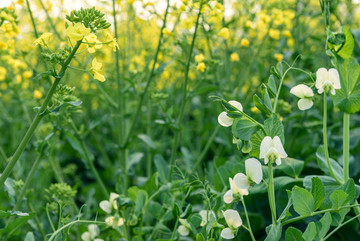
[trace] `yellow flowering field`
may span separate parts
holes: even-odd
[[[360,240],[360,114],[360,1],[352,0],[134,0],[0,0],[0,240],[93,241],[217,241],[224,240],[307,241]]]

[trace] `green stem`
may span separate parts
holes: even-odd
[[[342,210],[342,209],[358,207],[360,206],[359,204],[354,204],[356,205],[351,205],[340,207],[337,209],[332,209],[332,208],[319,211],[311,213],[310,215],[303,216],[299,216],[288,220],[283,222],[282,224],[283,226],[290,223],[294,222],[310,217],[321,214],[328,212],[332,212]]]
[[[244,197],[241,197],[241,199],[244,209],[245,214],[248,227],[248,231],[250,234],[252,240],[255,241],[257,240],[255,238],[252,231],[251,226],[248,215],[245,203]]]
[[[346,182],[349,178],[349,140],[350,134],[349,136],[350,128],[350,114],[346,113],[344,113],[343,118],[343,162],[344,178],[344,182]]]
[[[355,216],[343,223],[338,226],[333,230],[326,236],[321,240],[324,241],[330,237],[332,235],[339,229],[348,223],[354,220],[355,219],[360,217],[360,214],[359,214]]]
[[[124,114],[126,110],[125,100],[125,96],[123,92],[124,84],[120,74],[119,54],[119,50],[120,49],[116,48],[115,57],[116,74],[118,97],[118,102],[117,104],[119,116],[118,119],[119,123],[118,124],[118,142],[120,147],[124,145],[125,141],[126,132],[126,128]],[[122,192],[125,194],[127,193],[128,185],[127,164],[126,151],[124,147],[124,149],[120,148],[119,153],[120,160],[122,164],[123,174],[123,188]],[[112,1],[112,5],[115,37],[118,40],[118,29],[116,17],[116,1],[114,0]]]
[[[274,187],[273,172],[273,166],[271,162],[269,162],[268,165],[268,173],[269,177],[268,184],[268,189],[269,203],[271,211],[272,219],[272,223],[274,226],[277,225],[276,210],[275,191]]]
[[[80,39],[76,44],[72,50],[68,57],[62,66],[61,70],[57,76],[55,76],[55,80],[52,85],[45,98],[38,112],[32,122],[30,126],[25,135],[21,141],[14,154],[10,161],[3,172],[0,178],[0,187],[2,186],[7,178],[10,174],[16,163],[20,157],[34,133],[38,125],[44,116],[44,113],[55,91],[57,86],[65,73],[68,66],[74,56],[74,55],[80,46],[82,41]]]
[[[181,104],[180,108],[180,112],[176,123],[177,129],[175,130],[175,134],[170,161],[170,165],[169,178],[171,181],[173,167],[175,163],[175,159],[181,136],[181,123],[183,119],[186,102],[187,94],[187,86],[188,82],[190,65],[196,38],[199,24],[199,21],[203,4],[203,0],[201,0],[200,3],[199,11],[197,17],[195,25],[195,28],[192,40],[185,70],[185,80],[183,85],[182,96]]]
[[[160,31],[160,35],[156,52],[155,54],[153,63],[152,68],[147,80],[146,85],[143,92],[139,95],[141,96],[135,112],[134,118],[131,125],[130,129],[126,137],[123,147],[124,148],[128,145],[131,138],[134,130],[135,130],[135,126],[139,118],[141,108],[147,92],[150,85],[153,79],[154,74],[155,72],[155,68],[158,60],[158,56],[162,45],[163,34],[163,30],[166,26],[167,19],[169,7],[170,5],[169,0],[167,0],[167,6],[165,12],[163,23],[162,27]]]
[[[273,109],[273,113],[276,113],[278,100],[282,86],[284,79],[289,71],[293,68],[291,67],[289,67],[285,72],[282,77],[280,81],[280,84],[279,84],[275,99]]]
[[[93,224],[99,224],[106,225],[106,223],[101,221],[82,220],[77,220],[73,221],[63,226],[55,231],[51,236],[48,241],[50,241],[54,240],[59,233],[63,230],[73,225],[78,223]]]
[[[337,178],[334,173],[331,165],[330,162],[328,149],[327,134],[327,96],[325,92],[324,91],[323,108],[323,134],[324,150],[327,163],[332,176],[338,183],[341,183]]]

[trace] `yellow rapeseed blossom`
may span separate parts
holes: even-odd
[[[277,54],[274,54],[274,58],[279,62],[281,62],[283,59],[283,55],[279,53],[275,53]]]
[[[93,76],[95,80],[96,79],[100,81],[100,82],[104,82],[106,80],[103,74],[100,72],[102,67],[102,63],[99,63],[95,57],[92,61],[92,66],[90,70],[90,72]]]
[[[203,62],[199,62],[197,66],[197,70],[198,70],[202,72],[204,72],[206,67],[205,63]]]
[[[256,106],[252,106],[254,107],[251,107],[251,112],[259,114],[260,112],[260,111]]]
[[[285,30],[281,33],[286,37],[291,37],[291,32],[289,30]]]
[[[195,56],[195,61],[198,62],[202,62],[204,60],[204,56],[201,54],[199,54]]]
[[[23,74],[23,78],[26,79],[27,79],[33,76],[33,72],[28,70],[26,71],[24,71]]]
[[[91,30],[92,29],[86,28],[83,24],[79,23],[74,24],[76,25],[70,25],[65,31],[67,36],[72,40],[78,41],[83,39],[83,37],[89,34],[90,34]]]
[[[0,49],[3,50],[7,49],[8,47],[8,46],[5,42],[1,42],[0,40]]]
[[[248,47],[250,43],[248,39],[244,38],[242,39],[241,40],[240,45],[246,47]]]
[[[229,39],[230,35],[229,29],[227,28],[222,28],[219,33],[218,35],[222,37],[226,40]]]
[[[91,33],[85,36],[83,41],[89,44],[85,44],[88,46],[88,51],[89,53],[93,53],[98,49],[102,48],[102,44],[101,43],[97,38],[97,36],[93,33]]]
[[[112,37],[111,33],[109,31],[105,31],[105,42],[109,44],[107,45],[112,48],[115,53],[117,48],[118,50],[119,48],[119,46],[117,42],[116,38]]]
[[[172,33],[169,29],[165,27],[162,32],[163,34],[163,35],[167,36],[171,36],[172,34]]]
[[[233,62],[239,61],[240,59],[238,54],[236,53],[232,53],[230,56],[230,60]]]
[[[48,32],[46,32],[42,34],[39,38],[34,41],[35,45],[40,45],[44,47],[47,46],[48,43],[53,34]]]
[[[276,29],[270,29],[269,32],[269,36],[272,38],[277,40],[280,39],[280,31]]]
[[[43,94],[38,90],[34,90],[34,91],[33,95],[35,99],[39,99],[42,98]]]
[[[15,82],[18,84],[22,82],[21,74],[20,76],[19,74],[15,76]]]
[[[3,81],[5,79],[7,72],[6,68],[5,68],[1,66],[0,67],[0,81]]]

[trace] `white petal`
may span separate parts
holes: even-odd
[[[270,136],[266,136],[262,141],[260,147],[260,156],[258,157],[263,158],[264,158],[270,147],[272,146],[273,142],[272,138]]]
[[[115,199],[119,197],[120,197],[120,195],[116,193],[111,192],[110,194],[110,198],[109,200],[112,205],[114,208],[115,209],[117,210],[118,209],[117,202]]]
[[[275,136],[273,140],[274,141],[274,145],[275,147],[279,153],[281,158],[286,158],[287,156],[287,154],[284,149],[280,139],[278,136]]]
[[[235,237],[233,231],[229,228],[224,228],[221,232],[221,237],[225,239],[233,239]]]
[[[202,219],[202,221],[200,225],[200,226],[204,226],[208,221],[212,219],[212,220],[216,220],[216,217],[214,211],[210,210],[210,211],[205,210],[201,210],[199,213]]]
[[[226,112],[223,112],[219,114],[218,119],[219,124],[225,127],[228,127],[232,125],[233,123],[233,119],[229,117],[228,117]]]
[[[233,193],[231,189],[229,190],[224,194],[223,199],[226,204],[229,204],[233,202]]]
[[[276,162],[277,165],[281,165],[281,158],[278,156],[275,162]]]
[[[105,200],[104,200],[102,201],[101,201],[99,205],[102,210],[109,214],[111,213],[112,207],[109,201]]]
[[[93,239],[100,234],[100,231],[97,225],[95,224],[90,224],[88,227],[89,232],[91,237],[91,239]]]
[[[84,241],[92,241],[91,236],[89,232],[85,232],[81,235],[81,239]]]
[[[93,240],[95,241],[105,241],[103,239],[97,238],[95,239]]]
[[[181,236],[188,236],[190,232],[184,225],[180,225],[178,228],[178,231]]]
[[[226,221],[226,222],[230,228],[234,228],[235,229],[241,226],[242,224],[242,220],[239,214],[236,210],[229,209],[224,212],[223,213],[224,217]]]
[[[180,218],[179,220],[182,225],[189,229],[190,229],[191,226],[190,225],[186,219],[182,219]]]
[[[242,196],[247,195],[249,194],[248,189],[244,188],[245,189],[241,188],[240,188],[234,183],[233,179],[229,178],[229,181],[231,189],[233,194],[240,194]]]
[[[329,78],[333,83],[334,85],[335,90],[336,89],[340,89],[341,87],[340,80],[338,72],[335,68],[331,68],[331,70],[330,68],[328,72]]]
[[[303,84],[300,84],[294,87],[290,90],[290,93],[300,98],[308,97],[312,97],[314,95],[312,89],[309,87]]]
[[[264,164],[266,165],[269,161],[268,157],[266,155],[264,159]]]
[[[321,68],[317,70],[316,75],[316,85],[315,85],[317,89],[320,89],[324,81],[328,80],[328,73],[327,69],[323,68]]]
[[[336,94],[335,89],[336,88],[332,88],[330,92],[333,96],[334,95]]]
[[[237,187],[243,189],[248,189],[250,186],[250,184],[247,176],[242,173],[239,173],[234,176],[234,182]]]
[[[307,99],[300,99],[297,104],[299,109],[303,111],[309,109],[313,106],[313,101],[311,99],[305,98]]]
[[[257,159],[253,158],[250,158],[245,161],[245,163],[246,175],[254,182],[258,185],[261,181],[263,177],[262,168],[261,169],[261,164]]]
[[[230,104],[235,107],[242,112],[243,112],[243,108],[241,104],[242,103],[237,102],[239,101],[232,100],[228,102]]]

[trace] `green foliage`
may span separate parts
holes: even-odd
[[[310,192],[309,192],[305,189],[295,186],[292,191],[292,197],[294,209],[299,215],[304,216],[310,216],[315,210],[315,203],[314,198]]]

